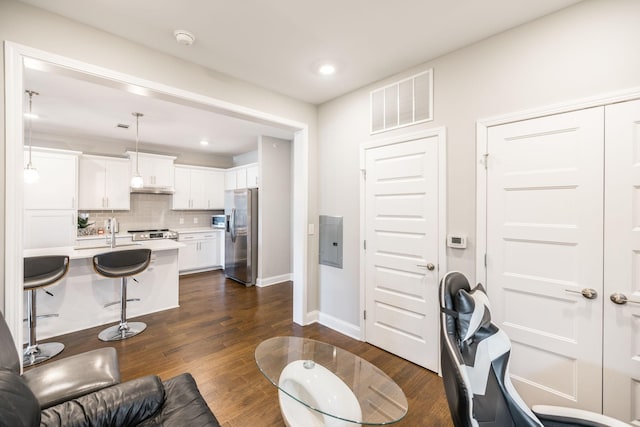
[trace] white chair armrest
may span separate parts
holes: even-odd
[[[599,425],[609,427],[628,427],[631,425],[626,423],[604,415],[584,410],[565,407],[544,405],[534,405],[531,410],[544,422],[545,419],[561,422],[565,422],[569,425],[580,425],[580,421],[587,422],[583,425]]]

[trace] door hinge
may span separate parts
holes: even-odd
[[[484,257],[484,266],[487,267],[487,255],[485,252]]]
[[[489,153],[486,153],[482,155],[482,159],[481,161],[486,171],[488,168],[488,161]]]
[[[365,321],[366,319],[366,310],[363,311],[363,317]]]
[[[363,248],[366,252],[366,240],[364,240],[363,243]]]

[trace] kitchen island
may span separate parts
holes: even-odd
[[[106,278],[97,274],[93,269],[92,260],[94,255],[105,252],[141,248],[148,248],[152,250],[151,263],[145,271],[135,276],[136,281],[129,280],[127,293],[128,299],[139,297],[140,301],[130,302],[127,306],[128,319],[142,315],[178,307],[179,303],[178,262],[178,249],[185,245],[169,239],[133,242],[129,239],[118,239],[116,247],[112,249],[104,243],[104,239],[82,241],[79,246],[38,249],[28,249],[24,251],[24,257],[51,255],[68,255],[70,259],[69,271],[62,281],[37,292],[37,311],[39,316],[56,313],[58,317],[46,317],[37,319],[37,335],[39,341],[55,336],[89,328],[118,322],[120,318],[120,304],[115,304],[105,308],[105,304],[120,301],[120,280]],[[53,296],[48,295],[45,290],[51,292]],[[24,336],[27,328],[25,323]],[[26,305],[26,292],[24,299]]]

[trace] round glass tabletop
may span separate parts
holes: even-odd
[[[350,352],[326,343],[310,339],[297,337],[274,337],[260,343],[255,352],[255,359],[258,367],[268,380],[280,390],[280,403],[285,419],[289,413],[294,417],[299,416],[300,411],[294,408],[287,411],[283,405],[291,405],[286,402],[292,399],[320,414],[344,421],[368,425],[382,425],[394,423],[402,419],[407,412],[408,406],[404,393],[394,381],[376,366]],[[283,392],[287,397],[283,401]]]

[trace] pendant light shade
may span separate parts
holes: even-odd
[[[139,127],[139,118],[144,115],[141,113],[135,112],[131,114],[136,117],[136,143],[135,147],[136,155],[136,165],[135,174],[132,176],[130,184],[131,188],[141,188],[145,185],[142,177],[139,171],[138,160]]]
[[[32,121],[34,116],[32,110],[32,101],[33,95],[39,95],[39,93],[31,90],[24,91],[29,95],[29,113],[25,115],[27,116],[28,120],[27,138],[29,147],[28,159],[28,163],[24,169],[24,182],[29,184],[34,183],[38,180],[39,176],[38,172],[32,163]]]

